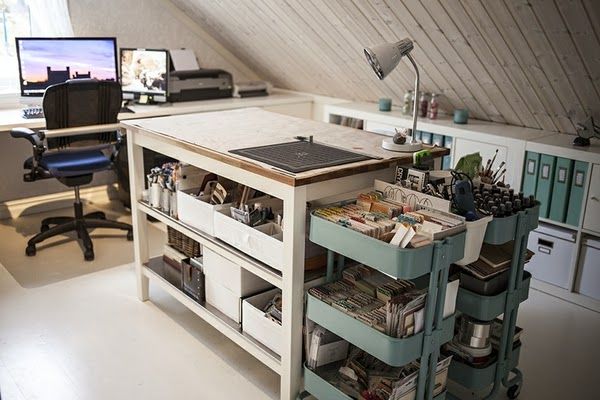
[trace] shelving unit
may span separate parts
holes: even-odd
[[[539,214],[539,204],[509,217],[503,218],[494,218],[488,225],[484,241],[490,244],[499,245],[514,240],[514,245],[507,289],[502,293],[492,296],[479,295],[463,288],[459,288],[457,299],[457,311],[482,321],[491,321],[503,314],[502,332],[496,360],[482,368],[473,367],[456,359],[452,360],[449,371],[449,379],[463,387],[475,392],[490,387],[492,387],[484,399],[495,399],[499,393],[502,385],[508,388],[508,396],[515,399],[518,395],[522,384],[523,376],[517,367],[520,350],[520,346],[514,347],[513,342],[519,305],[527,299],[531,275],[524,270],[526,250],[529,233],[537,227]],[[448,399],[458,399],[450,387],[448,395]],[[509,380],[509,373],[513,373],[514,377]]]
[[[444,305],[449,265],[463,257],[465,241],[465,231],[418,249],[403,249],[369,237],[311,214],[310,240],[328,249],[327,277],[333,279],[335,253],[360,262],[396,278],[413,279],[429,274],[429,288],[426,302],[424,328],[422,332],[406,338],[393,338],[375,330],[350,316],[307,294],[306,317],[311,320],[372,355],[392,366],[401,366],[417,359],[421,360],[416,396],[416,400],[433,399],[434,375],[430,371],[435,371],[440,352],[440,345],[452,339],[454,326],[454,315],[443,318]],[[305,390],[322,400],[350,398],[333,386],[318,372],[323,370],[312,371],[305,366]],[[442,393],[434,398],[442,400],[446,394]],[[343,266],[338,264],[338,276]]]

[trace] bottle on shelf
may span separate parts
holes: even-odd
[[[424,92],[421,92],[419,102],[419,116],[424,118],[427,117],[428,108],[429,104],[429,98],[428,93]]]
[[[434,93],[431,94],[431,99],[429,103],[429,108],[428,115],[429,119],[433,119],[431,120],[437,119],[438,113],[439,104],[437,99],[438,95]]]
[[[403,105],[402,110],[403,114],[408,115],[412,115],[413,108],[414,94],[414,90],[408,90],[405,94],[403,100]]]

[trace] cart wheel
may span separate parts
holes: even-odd
[[[515,399],[519,396],[520,392],[520,386],[518,385],[514,385],[510,387],[507,392],[507,395],[509,399]]]

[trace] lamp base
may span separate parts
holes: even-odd
[[[421,142],[398,144],[394,143],[393,138],[387,138],[382,141],[382,147],[387,150],[398,152],[413,152],[421,150],[423,147]]]

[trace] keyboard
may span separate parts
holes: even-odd
[[[43,108],[40,106],[29,106],[24,108],[23,107],[22,114],[23,118],[27,119],[31,119],[44,118]]]

